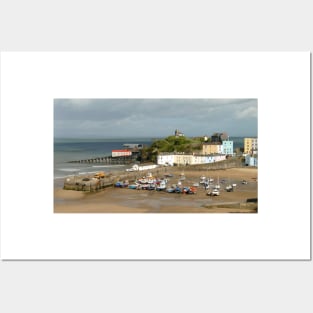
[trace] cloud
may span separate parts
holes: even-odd
[[[236,117],[239,119],[252,118],[256,118],[257,116],[257,108],[253,107],[247,107],[242,110],[237,112],[236,113]]]
[[[55,99],[54,106],[55,136],[74,136],[78,137],[85,136],[109,137],[120,136],[165,136],[173,133],[176,128],[180,129],[188,136],[208,134],[217,131],[227,131],[235,135],[239,135],[249,131],[249,136],[257,133],[257,99]]]

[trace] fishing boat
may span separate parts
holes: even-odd
[[[128,185],[128,182],[125,182],[119,181],[115,183],[114,186],[114,187],[125,188],[123,187],[128,187],[129,183]]]
[[[147,190],[156,190],[156,185],[154,184],[149,184],[147,188]]]
[[[229,186],[226,186],[225,190],[228,192],[232,192],[233,191],[233,187],[231,185],[227,185]]]
[[[180,175],[179,180],[185,180],[186,178],[184,173],[182,172]]]
[[[212,196],[219,196],[220,195],[220,191],[217,189],[213,189],[213,190],[208,192],[207,195]]]
[[[182,193],[183,189],[177,186],[175,189],[175,193]]]
[[[193,187],[185,187],[183,191],[185,192],[183,193],[190,194],[195,194],[197,192],[197,188]]]
[[[159,184],[158,186],[157,184],[156,190],[158,191],[162,191],[166,189],[166,182],[165,181],[161,181]]]
[[[200,182],[198,183],[202,184],[204,184],[208,181],[207,180],[205,176],[201,176],[200,178]]]
[[[132,184],[128,185],[128,188],[131,189],[138,189],[138,184]]]

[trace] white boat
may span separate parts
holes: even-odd
[[[210,196],[219,196],[220,195],[220,191],[217,189],[213,189],[213,190],[208,192],[207,194]]]
[[[229,186],[225,186],[227,187],[225,188],[227,192],[229,192],[233,191],[233,187],[231,185],[227,185]]]
[[[166,189],[166,183],[163,181],[159,182],[161,183],[156,187],[156,190],[161,191]]]
[[[219,196],[220,195],[220,191],[218,189],[214,189],[212,192],[212,195],[215,196]]]

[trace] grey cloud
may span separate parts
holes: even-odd
[[[54,108],[55,136],[70,137],[92,136],[103,137],[126,136],[163,136],[171,134],[177,127],[190,136],[208,134],[215,131],[226,131],[235,135],[257,135],[257,99],[55,99]]]

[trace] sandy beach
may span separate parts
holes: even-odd
[[[226,183],[220,183],[221,187],[221,191],[220,196],[210,197],[202,186],[198,187],[197,193],[192,195],[184,194],[172,194],[162,191],[134,190],[126,188],[119,188],[109,187],[101,191],[92,193],[79,191],[65,190],[59,187],[55,187],[54,194],[54,212],[57,213],[257,213],[256,204],[251,203],[246,203],[246,199],[257,198],[257,169],[245,167],[221,170],[212,170],[204,172],[185,167],[184,172],[186,179],[183,183],[184,187],[200,181],[200,176],[212,177],[215,183],[224,179]],[[181,173],[181,169],[172,168],[167,171],[174,175],[167,185],[176,184]],[[226,192],[225,188],[228,182],[237,184],[234,192]],[[240,182],[245,180],[249,183],[245,185]]]

